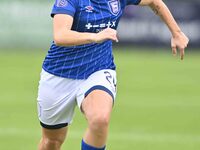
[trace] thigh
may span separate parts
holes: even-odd
[[[88,94],[87,96],[83,101],[81,107],[82,111],[84,114],[87,120],[94,119],[103,119],[108,122],[109,122],[110,118],[111,110],[112,112],[113,101],[112,96],[106,92],[101,90],[95,90]]]
[[[112,108],[116,95],[116,83],[117,81],[116,76],[116,72],[113,70],[108,69],[104,70],[98,71],[92,74],[81,86],[77,99],[78,106],[79,106],[86,116],[86,118],[91,117],[89,116],[94,116],[105,115],[102,117],[108,116],[107,119],[109,118]]]
[[[54,130],[50,129],[42,128],[42,134],[43,140],[60,141],[58,142],[63,143],[66,137],[67,133],[67,129],[69,128],[66,127],[62,127],[64,128],[56,129],[52,129]]]
[[[96,101],[98,101],[98,99],[110,99],[114,101],[112,102],[113,104],[116,96],[117,89],[116,86],[117,81],[116,76],[116,72],[113,70],[107,69],[105,70],[101,70],[94,73],[86,80],[80,85],[79,91],[77,95],[77,103],[80,108],[82,107],[82,103],[87,99],[94,99],[95,96]],[[103,101],[105,100],[101,100]],[[99,102],[95,102],[97,103]]]

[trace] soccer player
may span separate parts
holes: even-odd
[[[171,40],[172,52],[176,54],[178,48],[180,51],[180,56],[182,60],[184,56],[184,50],[187,46],[189,40],[181,30],[175,21],[169,10],[162,0],[56,0],[51,15],[53,18],[53,28],[54,40],[44,61],[39,84],[38,101],[38,114],[42,129],[42,137],[39,146],[39,150],[59,150],[66,137],[68,126],[72,121],[75,106],[78,105],[85,117],[88,123],[81,145],[81,150],[105,150],[106,141],[108,133],[108,129],[110,117],[116,93],[116,78],[115,65],[113,61],[112,48],[112,41],[118,42],[116,29],[122,14],[126,5],[136,5],[149,6],[156,14],[160,16],[171,32],[172,36]]]

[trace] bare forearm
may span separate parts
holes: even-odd
[[[78,32],[71,30],[61,30],[61,31],[56,33],[56,35],[54,35],[54,40],[57,45],[62,46],[70,46],[79,45],[86,44],[94,42],[94,38],[95,34],[93,33],[84,33]]]
[[[161,17],[161,19],[165,22],[172,34],[172,36],[176,36],[176,34],[181,32],[181,30],[177,24],[174,18],[168,8],[162,0],[154,0],[150,5],[150,6],[155,13]]]
[[[55,15],[53,20],[54,28],[54,41],[56,45],[61,46],[70,46],[81,45],[95,42],[96,43],[100,43],[106,40],[112,40],[117,42],[118,41],[117,37],[117,33],[116,30],[109,28],[107,28],[102,31],[98,33],[79,32],[71,30],[72,25],[73,21],[73,17],[69,15],[59,14],[57,15]]]
[[[168,8],[164,3],[162,0],[154,0],[157,2],[153,2],[150,6],[155,13],[161,17],[164,22],[165,22],[172,34],[172,36],[176,36],[176,34],[181,32],[181,30],[177,24],[174,18]]]

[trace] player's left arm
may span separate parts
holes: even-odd
[[[184,56],[184,53],[186,47],[187,47],[189,40],[187,36],[183,33],[178,25],[175,20],[170,11],[163,1],[161,0],[141,0],[140,5],[145,6],[149,6],[155,13],[156,14],[160,16],[161,18],[165,23],[168,27],[172,34],[171,42],[172,52],[175,56],[177,53],[177,49],[181,50],[180,51],[180,56],[182,60]]]

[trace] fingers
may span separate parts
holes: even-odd
[[[118,37],[117,39],[117,35],[113,35],[111,40],[116,41],[114,42],[119,42]]]
[[[180,57],[182,61],[184,57],[184,48],[181,48],[180,51]]]
[[[180,57],[182,61],[184,59],[185,51],[185,47],[186,49],[189,41],[190,40],[186,41],[184,45],[179,47],[180,53]]]
[[[177,51],[176,46],[172,46],[172,52],[173,56],[176,56],[177,55]]]
[[[111,28],[107,28],[101,32],[105,32],[106,36],[107,34],[107,39],[114,40],[112,41],[118,42],[119,41],[117,35],[117,31]]]
[[[116,36],[114,41],[116,42],[119,42],[117,35]]]
[[[185,51],[184,53],[185,49],[186,48],[178,48],[180,52],[180,57],[182,61],[184,58]],[[176,56],[177,54],[177,48],[174,46],[172,46],[172,52],[173,56]]]
[[[189,42],[189,40],[185,35],[185,34],[181,32],[176,36],[172,37],[171,42],[172,52],[175,57],[177,54],[177,48],[180,52],[180,56],[181,60],[183,60],[185,52],[185,48],[186,48]]]
[[[174,41],[174,38],[171,39],[171,45],[173,57],[174,56],[178,55],[177,54],[177,49],[176,45]]]

